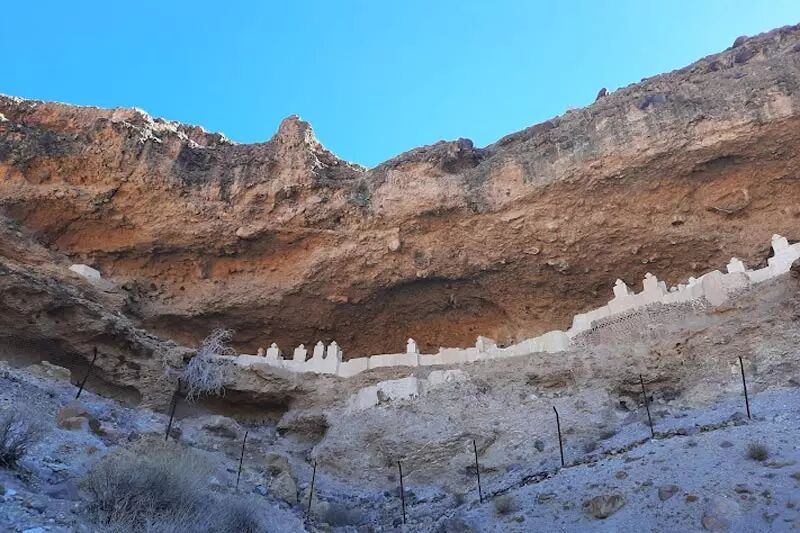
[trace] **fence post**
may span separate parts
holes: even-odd
[[[179,394],[181,387],[181,383],[179,378],[178,380],[177,386],[172,398],[170,416],[168,424],[165,435],[165,442],[167,442],[169,437],[175,413]]]
[[[479,500],[481,504],[483,500],[482,497],[482,490],[480,476],[480,471],[478,459],[477,448],[475,439],[473,439],[473,444],[475,459],[478,486],[479,494]]]
[[[307,506],[307,514],[311,515],[310,514],[311,505],[313,496],[314,485],[315,481],[315,476],[317,464],[315,460],[313,466],[312,477],[310,487],[309,498]]]
[[[403,524],[406,524],[406,516],[404,496],[404,491],[403,476],[401,464],[399,460],[397,463],[399,472],[400,488]]]
[[[242,469],[243,459],[247,437],[250,432],[246,430],[243,441],[241,451],[239,464],[236,482],[236,489],[238,492],[240,479]]]
[[[552,407],[555,413],[556,418],[557,428],[559,443],[560,454],[561,464],[563,468],[565,465],[562,437],[560,425],[560,420],[558,412],[555,406]]]
[[[746,383],[745,376],[744,368],[742,358],[740,355],[738,358],[739,359],[742,379],[743,386],[747,413],[748,419],[751,419],[751,414],[749,405],[749,401]]]
[[[89,376],[98,356],[98,351],[96,345],[93,349],[93,357],[88,367],[85,375],[83,379],[80,383],[79,388],[75,397],[75,400],[79,398],[89,377]]]
[[[640,380],[642,391],[644,396],[644,400],[648,418],[650,429],[651,434],[651,438],[655,438],[654,429],[652,420],[649,408],[649,402],[644,383],[642,375],[640,373]]]

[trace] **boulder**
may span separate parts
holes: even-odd
[[[239,438],[240,434],[242,434],[242,428],[236,421],[230,418],[222,416],[212,416],[204,419],[201,425],[201,428],[206,431],[220,437],[234,439]]]
[[[741,513],[740,507],[735,501],[725,497],[719,496],[715,496],[710,500],[702,518],[702,525],[706,530],[714,532],[724,532],[729,530]]]
[[[42,361],[40,362],[26,367],[25,370],[30,373],[37,376],[60,381],[65,381],[69,382],[71,378],[71,371],[65,368],[51,363],[47,361]]]
[[[597,496],[585,502],[584,506],[587,510],[594,518],[605,519],[616,512],[624,506],[625,501],[622,495],[615,494]]]
[[[80,400],[74,400],[63,406],[57,415],[57,424],[60,428],[70,430],[90,430],[96,433],[101,433],[101,424],[88,410]]]
[[[297,484],[288,472],[283,472],[273,478],[269,486],[269,493],[275,497],[284,501],[292,505],[296,504],[298,500],[297,493]]]
[[[286,473],[291,474],[291,468],[288,461],[288,458],[279,454],[270,452],[263,456],[263,463],[266,470],[273,476],[277,476],[282,473]]]
[[[101,281],[102,278],[100,272],[97,270],[84,264],[74,264],[69,267],[69,270],[83,277],[91,282]]]

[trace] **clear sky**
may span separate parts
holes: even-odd
[[[268,140],[284,117],[295,113],[312,123],[320,141],[342,158],[371,166],[415,146],[466,136],[482,147],[512,132],[592,102],[601,86],[613,89],[686,64],[730,46],[737,35],[753,35],[776,27],[800,22],[800,0],[540,1],[335,0],[279,1],[66,1],[6,0],[0,24],[0,92],[25,97],[107,107],[135,105],[156,116],[205,126],[242,143]]]

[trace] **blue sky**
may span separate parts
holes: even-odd
[[[268,140],[284,117],[295,113],[312,123],[320,141],[342,158],[371,166],[411,148],[443,139],[468,137],[481,147],[504,135],[591,102],[601,87],[614,89],[681,66],[730,46],[736,36],[756,34],[780,26],[800,22],[800,0],[706,0],[657,2],[587,0],[542,2],[530,1],[334,1],[228,2],[140,0],[136,1],[5,1],[0,32],[0,92],[25,97],[107,107],[137,106],[156,116],[198,124],[243,143]]]

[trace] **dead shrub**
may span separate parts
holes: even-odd
[[[224,386],[229,377],[233,367],[231,361],[219,358],[216,356],[236,356],[236,351],[228,345],[233,335],[232,330],[222,329],[216,329],[203,340],[196,353],[183,369],[178,370],[168,369],[167,374],[171,377],[177,378],[185,389],[185,397],[188,402],[192,402],[203,396],[220,396],[224,394]]]
[[[769,456],[769,451],[767,447],[764,443],[758,442],[751,442],[747,448],[747,457],[752,460],[757,461],[762,461],[766,460]]]
[[[512,496],[508,494],[504,494],[496,497],[493,500],[495,510],[498,515],[505,515],[514,512],[516,509],[516,503]]]
[[[87,508],[90,517],[104,532],[171,533],[185,532],[189,533],[211,531],[226,533],[254,533],[266,530],[255,511],[259,505],[248,498],[236,498],[215,493],[208,488],[207,479],[212,473],[200,455],[178,445],[149,441],[131,449],[110,454],[97,463],[81,484],[89,497]]]
[[[35,427],[25,420],[24,416],[14,410],[13,412],[0,413],[0,467],[11,469],[18,468],[20,460],[39,439],[40,435],[40,431]]]

